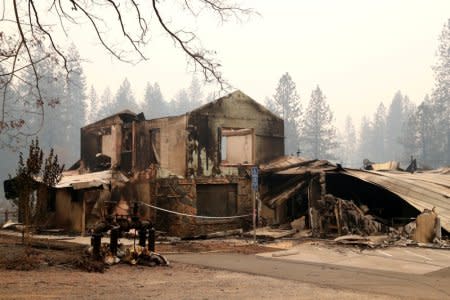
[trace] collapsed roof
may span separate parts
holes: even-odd
[[[346,169],[344,172],[349,175],[359,179],[379,186],[397,195],[421,212],[425,209],[430,209],[435,208],[441,219],[441,226],[448,231],[450,231],[450,175],[425,171],[423,172],[412,173],[397,171],[384,172],[378,171],[369,171]]]
[[[96,172],[81,174],[76,173],[78,172],[68,171],[64,172],[61,179],[54,187],[58,189],[63,188],[72,188],[75,190],[105,186],[111,185],[111,181],[116,180],[124,182],[128,182],[128,178],[120,172],[109,170],[105,171]]]
[[[384,190],[399,197],[403,201],[417,210],[417,214],[421,213],[424,209],[435,209],[441,219],[441,226],[448,232],[450,232],[450,175],[449,168],[429,171],[424,171],[413,173],[398,171],[370,171],[364,170],[343,168],[338,165],[337,166],[325,160],[308,160],[303,158],[286,156],[278,158],[260,167],[262,176],[271,176],[286,177],[285,184],[277,193],[264,195],[263,202],[268,206],[274,208],[308,187],[311,179],[318,174],[325,174],[333,176],[349,176],[353,178]],[[353,194],[352,189],[356,189],[356,186],[346,182],[346,184],[335,184],[333,188],[349,195]],[[385,204],[390,199],[379,199],[379,203]],[[379,196],[386,198],[387,193]]]

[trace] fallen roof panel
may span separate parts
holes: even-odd
[[[112,170],[108,170],[104,171],[90,173],[80,174],[66,173],[65,171],[59,183],[55,185],[55,188],[72,188],[76,190],[94,187],[99,187],[103,185],[109,185],[113,179],[124,181],[129,181],[126,177],[120,173],[113,172]]]
[[[382,187],[392,192],[397,195],[420,211],[427,209],[431,209],[435,207],[437,212],[441,219],[441,225],[445,230],[450,232],[450,175],[435,173],[418,173],[412,174],[408,173],[394,172],[365,171],[360,170],[346,169],[343,173],[365,181]]]
[[[309,160],[301,157],[289,156],[283,156],[273,160],[268,163],[260,165],[260,169],[261,173],[274,173],[278,175],[296,175],[308,173],[315,173],[319,172],[332,170],[336,170],[337,166],[333,164],[326,160],[321,160],[315,159]]]
[[[300,164],[311,161],[301,157],[291,156],[281,156],[265,164],[261,164],[259,168],[261,172],[272,172],[276,170],[282,170],[287,169]]]

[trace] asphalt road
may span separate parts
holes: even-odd
[[[288,261],[250,255],[219,253],[193,253],[189,254],[168,255],[169,260],[176,262],[232,271],[292,280],[340,289],[346,289],[408,298],[445,299],[450,299],[450,268],[445,268],[438,271],[420,275],[409,274],[378,270],[357,268],[320,263],[293,261]]]

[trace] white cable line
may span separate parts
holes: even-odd
[[[182,213],[169,210],[158,207],[142,202],[141,201],[142,204],[155,209],[170,213],[174,214],[179,215],[197,218],[210,219],[230,219],[248,217],[253,215],[251,214],[234,216],[219,217],[207,216],[205,216],[192,215],[190,214]]]

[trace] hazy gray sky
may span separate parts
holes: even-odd
[[[232,22],[221,25],[209,17],[201,18],[189,27],[196,30],[204,46],[217,51],[217,57],[222,62],[224,76],[233,85],[260,102],[274,93],[278,80],[284,72],[289,72],[295,81],[305,107],[312,89],[319,83],[335,113],[337,124],[341,126],[347,114],[354,116],[357,126],[361,114],[372,114],[380,101],[387,104],[398,89],[407,94],[417,104],[433,86],[432,66],[442,26],[450,16],[450,1],[380,0],[376,1],[360,0],[277,0],[249,0],[242,2],[244,6],[255,8],[260,14],[242,22]],[[83,57],[92,61],[83,65],[89,84],[93,84],[100,94],[108,84],[114,92],[125,76],[129,79],[139,99],[143,94],[147,81],[159,83],[166,98],[170,100],[180,88],[188,86],[192,76],[187,66],[184,54],[173,46],[173,42],[161,32],[154,32],[148,49],[149,61],[133,66],[117,62],[92,42],[94,38],[83,32],[76,35],[86,42],[76,44]],[[182,17],[172,16],[177,24],[185,22]]]

